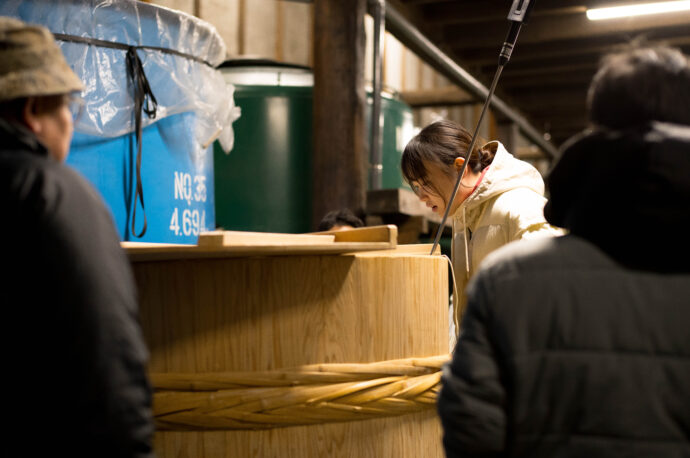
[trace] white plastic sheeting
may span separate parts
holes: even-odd
[[[225,60],[226,50],[225,43],[212,25],[188,14],[158,6],[127,0],[3,0],[0,4],[0,15],[10,16],[45,26],[54,33],[66,35],[66,39],[58,41],[70,65],[87,87],[81,95],[85,102],[84,113],[74,127],[78,132],[103,137],[117,137],[134,131],[134,91],[128,75],[125,50],[121,45],[136,47],[151,89],[158,103],[155,120],[142,116],[143,128],[170,115],[193,111],[198,118],[194,135],[200,148],[206,149],[216,137],[226,152],[230,151],[234,142],[232,122],[240,116],[239,107],[235,106],[233,97],[234,87],[225,82],[220,72],[214,68]],[[107,42],[99,44],[89,44],[69,41],[69,36]],[[109,47],[109,43],[120,48]]]

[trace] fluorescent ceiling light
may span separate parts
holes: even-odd
[[[690,10],[690,1],[686,0],[682,1],[670,1],[653,3],[637,4],[601,8],[589,9],[585,12],[589,20],[598,20],[625,17],[654,14]]]

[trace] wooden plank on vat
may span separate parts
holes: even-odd
[[[272,233],[233,231],[213,231],[200,234],[198,240],[198,246],[208,248],[244,247],[259,246],[282,246],[329,245],[336,241],[335,236],[327,234],[320,235],[310,234],[294,234]]]
[[[397,246],[397,227],[392,224],[354,229],[340,233],[292,234],[249,233],[232,232],[230,237],[213,233],[207,242],[203,242],[205,236],[200,237],[201,244],[195,245],[159,244],[152,243],[126,242],[121,243],[132,261],[155,261],[175,259],[192,259],[261,256],[310,255],[337,254],[367,251],[391,250]]]
[[[428,243],[430,244],[407,244],[397,245],[394,249],[378,251],[368,251],[355,253],[355,255],[359,257],[366,256],[408,256],[413,255],[428,256],[434,244]],[[442,253],[440,246],[437,246],[434,255],[441,255]]]
[[[397,227],[393,225],[381,225],[379,226],[374,226],[357,228],[346,230],[318,232],[313,234],[331,235],[335,237],[335,242],[341,243],[348,242],[381,242],[388,243],[394,248],[397,244]]]

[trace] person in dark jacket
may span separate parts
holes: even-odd
[[[551,197],[544,210],[547,221],[570,231],[566,236],[509,244],[488,257],[469,288],[468,307],[451,363],[444,368],[438,407],[444,429],[444,445],[448,457],[690,457],[690,167],[690,61],[680,51],[668,48],[638,48],[605,58],[590,87],[588,102],[592,128],[566,144],[546,183]]]
[[[2,341],[4,435],[2,449],[5,456],[134,457],[151,457],[153,428],[150,387],[146,374],[147,352],[138,322],[137,298],[132,275],[109,213],[97,192],[77,173],[63,163],[69,149],[73,123],[68,104],[71,95],[84,87],[69,67],[48,29],[0,16],[0,237],[4,245],[2,260],[5,266],[1,291],[3,319]]]

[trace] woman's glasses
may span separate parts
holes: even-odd
[[[414,193],[420,198],[423,194],[430,195],[434,195],[434,196],[438,195],[434,188],[427,183],[415,182],[411,182],[410,186]]]

